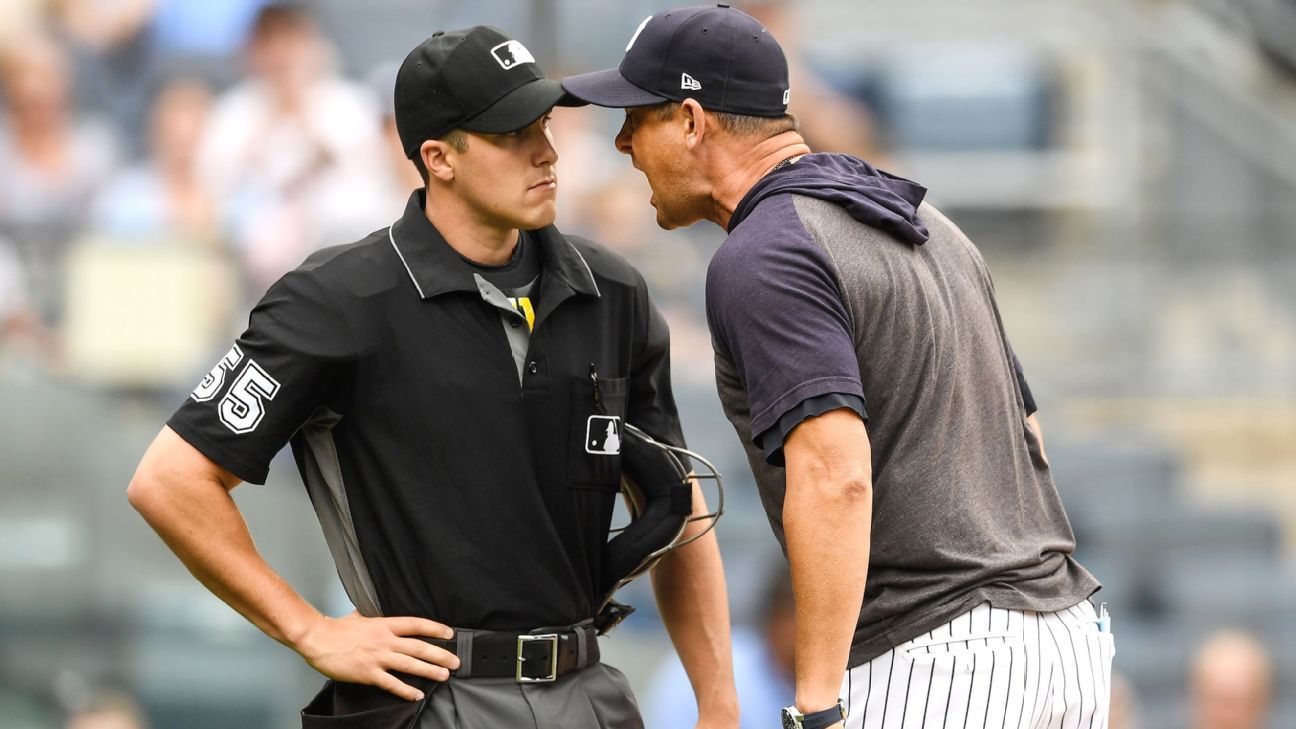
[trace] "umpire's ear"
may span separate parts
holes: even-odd
[[[455,176],[454,162],[456,157],[460,152],[452,142],[441,140],[427,140],[421,145],[419,152],[425,167],[428,172],[429,182],[434,178],[447,183],[454,180]]]

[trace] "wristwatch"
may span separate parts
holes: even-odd
[[[804,714],[795,706],[783,707],[782,712],[782,729],[824,729],[846,719],[846,711],[843,702],[839,699],[836,705],[825,710]]]

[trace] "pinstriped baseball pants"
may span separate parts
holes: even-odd
[[[997,609],[985,603],[946,624],[849,671],[842,685],[842,697],[847,705],[846,729],[1107,729],[1113,644],[1112,634],[1099,631],[1094,606],[1086,600],[1065,610],[1049,613]]]

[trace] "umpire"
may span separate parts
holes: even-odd
[[[986,264],[967,236],[925,200],[926,189],[843,154],[811,154],[786,111],[790,95],[787,61],[776,40],[753,18],[722,4],[663,11],[640,24],[618,68],[563,80],[569,93],[594,104],[625,109],[626,120],[614,143],[647,176],[660,226],[670,229],[709,219],[729,233],[708,268],[706,298],[721,401],[749,455],[772,526],[790,561],[796,601],[796,704],[782,711],[786,728],[861,727],[1096,727],[1105,725],[1112,643],[1105,620],[1087,600],[1099,583],[1072,558],[1074,539],[1049,470],[1029,391],[1007,341]]]
[[[622,427],[632,423],[661,442],[683,441],[669,380],[668,333],[639,273],[608,250],[554,229],[557,154],[546,124],[562,88],[544,77],[526,47],[494,28],[479,27],[433,35],[409,54],[397,75],[394,106],[400,138],[426,185],[411,195],[402,219],[356,243],[322,250],[273,285],[252,312],[248,328],[174,415],[147,451],[129,488],[129,499],[198,579],[245,617],[332,679],[303,714],[304,727],[642,727],[637,706],[623,675],[600,662],[594,619],[602,603],[609,524],[621,473]],[[320,615],[260,558],[229,491],[241,482],[264,483],[271,458],[289,441],[355,614],[337,620]],[[671,554],[653,573],[660,610],[693,681],[705,727],[732,724],[736,715],[724,582],[713,534]],[[706,509],[695,485],[694,507]]]

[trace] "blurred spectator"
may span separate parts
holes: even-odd
[[[61,331],[63,372],[85,382],[141,390],[170,388],[191,379],[194,369],[211,356],[209,349],[227,338],[233,312],[239,301],[240,286],[218,225],[216,207],[195,163],[196,148],[208,116],[211,95],[204,84],[194,79],[176,79],[162,88],[150,113],[148,158],[111,179],[93,206],[92,231],[68,253],[65,273],[69,288]],[[156,301],[167,301],[167,307],[157,308]]]
[[[85,707],[72,713],[66,725],[66,729],[149,729],[143,714],[134,701],[126,695],[117,693],[107,693],[95,698]]]
[[[114,138],[108,128],[92,120],[74,118],[70,101],[72,79],[67,58],[60,48],[47,36],[32,34],[10,40],[0,51],[0,81],[8,107],[0,125],[0,234],[12,240],[24,270],[25,286],[37,315],[48,324],[57,321],[62,285],[59,271],[66,246],[83,225],[86,206],[96,187],[113,169],[116,157]]]
[[[210,81],[226,81],[233,70],[234,62],[246,39],[258,12],[267,4],[267,0],[221,0],[217,2],[197,2],[193,0],[155,0],[156,6],[152,24],[152,42],[160,63],[164,68],[192,73],[203,72]]]
[[[0,238],[0,332],[8,328],[4,325],[14,319],[26,308],[26,293],[18,260],[8,242]]]
[[[205,187],[201,185],[195,161],[196,150],[206,122],[210,103],[210,92],[201,82],[190,79],[172,81],[161,90],[151,110],[148,139],[148,159],[125,170],[111,179],[94,203],[91,222],[96,232],[118,242],[149,243],[180,243],[210,247],[218,241],[215,206]]]
[[[1265,648],[1250,634],[1237,630],[1220,630],[1209,636],[1198,650],[1192,663],[1189,680],[1190,726],[1194,729],[1262,729],[1268,725],[1273,677],[1271,660]]]
[[[422,179],[410,159],[406,157],[396,128],[394,105],[394,87],[399,64],[394,61],[376,66],[366,77],[365,82],[372,96],[374,108],[378,110],[378,115],[384,147],[383,162],[383,173],[368,196],[373,201],[367,204],[373,207],[386,209],[386,213],[374,222],[373,227],[378,228],[389,224],[401,216],[404,203],[399,201],[407,200],[411,191],[423,187]]]
[[[123,128],[137,128],[143,120],[148,92],[149,62],[148,29],[157,0],[48,0],[56,29],[69,43],[80,81],[78,99],[89,107],[107,114]]]
[[[738,6],[762,23],[781,44],[789,61],[790,91],[789,112],[797,116],[800,123],[800,131],[809,146],[816,152],[837,152],[855,155],[877,166],[885,167],[886,163],[877,139],[873,117],[863,102],[839,92],[812,67],[802,50],[795,24],[795,5],[787,0],[750,0]]]
[[[63,28],[73,40],[88,47],[102,51],[123,44],[137,37],[150,20],[157,0],[49,0],[55,16]]]
[[[769,571],[756,627],[735,627],[733,634],[734,669],[741,714],[740,729],[766,729],[777,722],[781,709],[795,702],[794,669],[795,639],[795,610],[790,578],[785,562],[777,561]],[[678,658],[671,654],[663,663],[652,680],[642,702],[645,726],[653,728],[693,727],[697,720],[696,706],[686,676]]]
[[[0,238],[0,352],[5,353],[16,351],[39,361],[52,356],[55,350],[55,339],[35,318],[28,305],[22,268],[11,244]]]
[[[26,34],[39,27],[46,10],[47,0],[6,0],[0,3],[0,44],[4,44],[12,38]]]
[[[335,53],[308,10],[292,3],[264,6],[254,22],[245,57],[249,76],[219,98],[197,155],[201,175],[222,206],[254,291],[260,291],[322,244],[357,238],[370,231],[375,211],[366,203],[381,177],[382,145],[377,118],[360,87],[339,77],[334,62]]]

